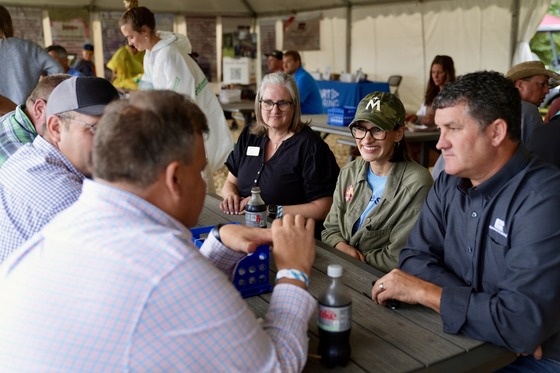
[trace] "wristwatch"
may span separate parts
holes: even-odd
[[[215,238],[218,242],[223,243],[221,239],[219,231],[220,229],[224,224],[221,223],[216,225],[211,229],[211,233]]]
[[[268,215],[271,219],[275,219],[277,215],[277,205],[270,204],[269,206],[268,204]]]

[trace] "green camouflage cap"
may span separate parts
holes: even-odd
[[[356,123],[362,121],[368,122],[376,126],[385,131],[393,130],[397,124],[403,125],[406,111],[402,103],[398,97],[391,93],[373,92],[367,95],[360,101],[354,118],[350,125],[351,126]]]

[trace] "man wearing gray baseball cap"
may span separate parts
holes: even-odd
[[[47,117],[46,130],[42,136],[37,136],[34,141],[23,146],[6,161],[0,169],[0,263],[22,243],[38,231],[56,215],[75,202],[81,193],[84,177],[91,177],[91,155],[96,124],[99,120],[106,105],[119,97],[117,90],[105,79],[94,77],[73,77],[59,84],[50,95],[46,109]]]

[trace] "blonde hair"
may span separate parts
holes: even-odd
[[[124,4],[127,10],[125,12],[121,17],[119,21],[119,25],[122,26],[128,24],[132,27],[133,30],[137,32],[141,32],[143,27],[148,28],[150,33],[154,33],[156,26],[155,15],[147,8],[138,6],[138,0],[123,0]]]

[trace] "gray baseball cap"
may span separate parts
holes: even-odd
[[[119,98],[118,92],[112,84],[105,79],[97,77],[72,77],[59,84],[52,92],[47,102],[47,107],[46,111],[47,117],[53,115],[71,111],[93,116],[99,116],[103,114],[105,106],[114,100]]]

